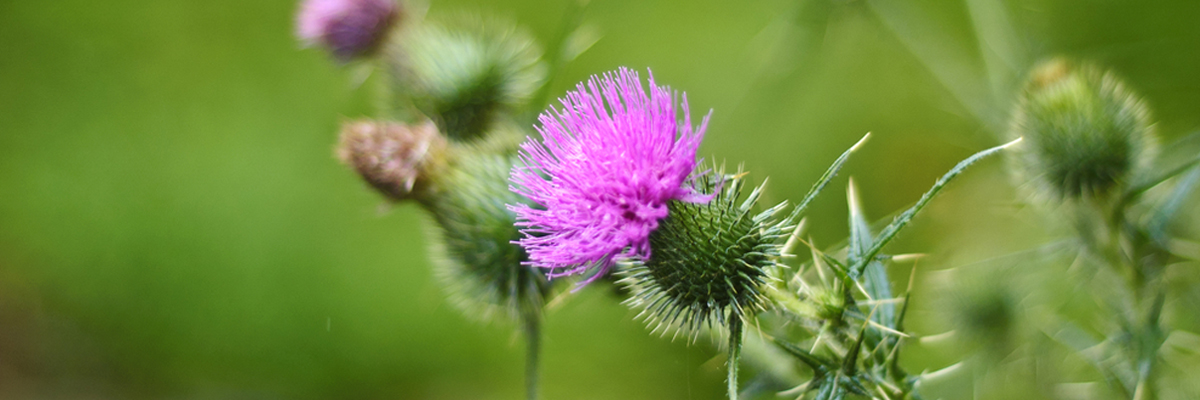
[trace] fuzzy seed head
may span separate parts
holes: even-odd
[[[618,258],[648,258],[651,254],[651,234],[670,213],[668,203],[674,200],[703,203],[712,199],[686,185],[697,164],[696,154],[707,120],[697,129],[693,128],[684,95],[682,121],[678,120],[674,93],[665,87],[656,86],[651,75],[648,94],[635,71],[623,68],[603,76],[595,76],[562,99],[563,109],[553,108],[540,115],[538,128],[543,140],[531,139],[521,146],[521,164],[512,170],[513,191],[530,199],[535,206],[512,204],[524,236],[517,242],[529,252],[531,265],[548,270],[551,277],[592,273],[587,283],[604,275]]]
[[[344,123],[337,152],[337,157],[345,164],[353,168],[373,187],[391,199],[398,201],[426,195],[430,186],[437,178],[445,161],[446,142],[432,123],[426,122],[420,125],[410,126],[394,122],[364,120]]]
[[[767,271],[779,256],[784,239],[792,227],[790,218],[775,219],[783,203],[755,215],[751,211],[761,192],[761,187],[755,190],[744,201],[738,202],[743,183],[738,179],[729,180],[714,200],[708,203],[670,202],[668,215],[650,236],[649,241],[654,251],[647,259],[633,260],[619,274],[624,278],[620,281],[633,294],[625,303],[641,311],[640,316],[665,333],[671,331],[698,334],[702,328],[711,328],[714,321],[723,327],[734,319],[741,319],[765,309],[766,300],[763,285],[771,278]],[[701,186],[711,190],[716,187],[708,176],[701,178]]]
[[[324,46],[338,61],[347,62],[355,58],[371,55],[378,49],[392,26],[399,19],[400,9],[393,0],[307,0],[302,3],[297,17],[296,36],[307,46]]]
[[[1027,139],[1020,147],[1021,169],[1056,199],[1069,200],[1090,197],[1105,197],[1127,183],[1133,175],[1139,173],[1153,153],[1155,142],[1150,116],[1146,105],[1112,73],[1102,71],[1093,66],[1055,58],[1035,69],[1020,99],[1014,114],[1010,135]]]

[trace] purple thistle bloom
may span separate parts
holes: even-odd
[[[650,94],[646,93],[636,72],[626,68],[594,77],[560,99],[563,109],[553,107],[539,115],[541,142],[531,138],[522,144],[519,156],[523,165],[514,166],[511,176],[511,190],[532,200],[540,209],[521,204],[508,206],[517,214],[517,223],[524,236],[516,242],[529,254],[529,265],[548,269],[550,278],[579,274],[594,268],[595,272],[584,283],[588,283],[606,274],[617,258],[650,256],[649,235],[668,214],[667,202],[671,200],[699,203],[709,202],[713,196],[696,192],[689,179],[697,164],[696,154],[708,121],[707,115],[697,129],[692,126],[685,93],[682,102],[683,122],[678,122],[674,94],[669,88],[656,86],[652,73],[649,79]]]
[[[399,11],[393,0],[304,0],[297,17],[296,36],[308,46],[321,45],[325,47],[339,60],[344,62],[370,53],[377,49],[391,26],[397,18]]]

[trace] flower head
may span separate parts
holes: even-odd
[[[545,81],[546,65],[542,58],[542,51],[530,33],[505,20],[477,17],[469,15],[437,23],[424,23],[407,32],[394,50],[389,48],[397,92],[409,98],[417,109],[434,120],[443,134],[453,141],[467,142],[485,137],[508,115],[529,100]]]
[[[563,109],[551,108],[538,117],[542,141],[530,139],[520,147],[521,164],[514,167],[511,176],[512,190],[529,198],[537,207],[521,204],[511,205],[524,235],[518,242],[528,253],[531,265],[548,269],[550,277],[579,274],[592,269],[596,270],[587,282],[604,275],[617,258],[630,257],[650,258],[649,235],[668,214],[668,201],[675,200],[694,203],[707,203],[713,196],[697,193],[689,179],[697,164],[696,153],[708,120],[707,116],[697,129],[692,126],[685,94],[682,103],[682,121],[678,120],[674,93],[669,88],[656,86],[651,75],[647,94],[637,73],[625,68],[599,76],[594,76],[561,99]]]
[[[297,36],[308,46],[320,45],[326,47],[338,59],[344,62],[371,53],[378,48],[389,29],[399,15],[398,6],[391,0],[306,0],[301,6],[297,19]]]
[[[1146,166],[1156,147],[1152,120],[1147,105],[1114,74],[1089,64],[1062,59],[1053,59],[1035,68],[1019,100],[1013,116],[1011,136],[1030,139],[1020,149],[1022,172],[1032,178],[1053,200],[1071,200],[1093,197],[1104,197],[1118,192]]]
[[[404,200],[423,196],[445,162],[446,140],[440,135],[432,122],[426,122],[420,125],[410,126],[388,121],[365,120],[344,123],[336,156],[344,163],[353,168],[372,186],[393,200]]]

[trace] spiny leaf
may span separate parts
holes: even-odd
[[[847,252],[847,262],[853,265],[862,260],[863,252],[874,244],[872,234],[861,207],[856,188],[852,179],[847,188],[847,200],[849,207],[850,240]],[[872,260],[867,265],[863,281],[865,289],[871,298],[878,300],[888,299],[892,297],[891,289],[886,270],[881,262]],[[889,328],[894,328],[895,314],[894,304],[886,303],[881,305],[873,318],[874,321]]]
[[[947,184],[973,164],[984,158],[1000,151],[1021,141],[1020,137],[1014,141],[979,152],[962,161],[936,181],[933,187],[920,198],[915,205],[905,211],[890,224],[882,230],[875,243],[866,251],[858,262],[853,265],[849,272],[852,277],[857,278],[866,267],[882,249],[886,245],[914,218],[916,214],[929,204],[933,197],[939,193]]]
[[[1162,205],[1159,206],[1155,214],[1149,224],[1149,231],[1155,240],[1161,243],[1167,242],[1166,231],[1166,226],[1186,201],[1197,183],[1200,179],[1200,168],[1193,168],[1191,172],[1182,178]]]
[[[837,366],[832,362],[821,358],[789,342],[777,339],[772,337],[772,342],[789,354],[793,356],[813,369],[815,373],[824,373]]]
[[[869,132],[836,159],[833,163],[812,187],[801,202],[796,207],[791,214],[791,218],[795,219],[803,213],[814,199],[837,174],[853,152],[862,146],[870,136]]]

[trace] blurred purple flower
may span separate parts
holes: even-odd
[[[399,14],[398,5],[392,0],[304,0],[298,13],[296,35],[307,46],[321,45],[325,47],[339,60],[345,62],[357,57],[366,55],[376,50]]]
[[[683,122],[678,121],[674,94],[669,88],[656,86],[651,72],[648,96],[637,73],[626,67],[582,82],[561,101],[563,109],[552,107],[539,116],[541,143],[532,138],[522,144],[519,156],[523,165],[514,166],[510,179],[513,191],[529,198],[540,208],[519,204],[508,207],[517,214],[517,224],[524,236],[516,242],[528,252],[530,265],[548,269],[549,278],[579,274],[592,269],[596,271],[583,284],[605,275],[618,257],[650,257],[649,235],[668,214],[667,202],[671,200],[699,203],[709,202],[713,196],[694,191],[689,179],[697,164],[696,154],[708,121],[707,115],[697,129],[692,127],[686,96],[682,96]]]

